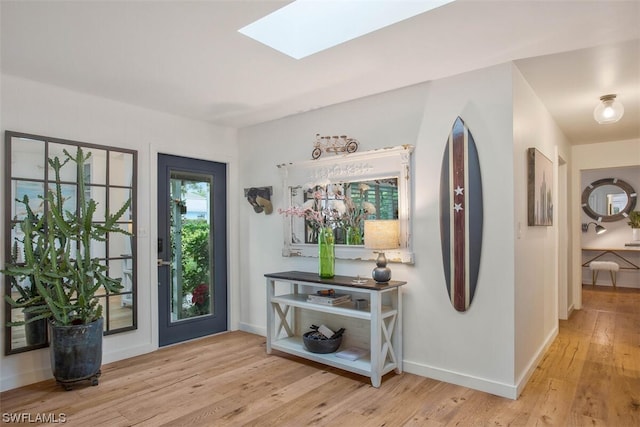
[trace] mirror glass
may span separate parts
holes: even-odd
[[[598,221],[611,222],[626,218],[636,205],[637,194],[630,184],[622,180],[614,178],[605,178],[593,182],[584,189],[582,196],[582,207],[585,213],[590,217]]]
[[[625,192],[620,187],[611,185],[604,185],[593,190],[589,197],[589,206],[598,214],[604,216],[617,214],[621,212],[627,204],[628,198]]]
[[[284,230],[283,256],[318,256],[317,241],[319,225],[299,215],[302,209],[316,210],[318,218],[333,229],[336,244],[335,253],[337,259],[375,260],[378,254],[364,247],[364,219],[399,219],[400,245],[398,250],[385,251],[388,260],[392,262],[413,263],[413,253],[411,247],[410,213],[411,163],[412,146],[407,145],[313,160],[279,165],[283,178],[285,201],[282,207]]]
[[[364,244],[363,238],[364,220],[375,219],[398,219],[398,179],[396,177],[386,179],[346,182],[331,184],[332,188],[328,193],[320,186],[309,184],[290,188],[292,203],[296,206],[309,207],[323,213],[328,223],[334,230],[335,243],[360,246]],[[313,244],[317,243],[318,228],[302,217],[292,216],[291,221],[292,232],[291,237],[291,243],[304,243]]]
[[[4,242],[6,263],[23,263],[25,260],[23,242],[24,235],[19,223],[28,217],[28,210],[31,210],[36,219],[42,218],[48,208],[44,198],[45,190],[53,190],[56,186],[55,172],[46,160],[57,157],[63,162],[66,158],[65,151],[74,156],[78,147],[91,154],[81,169],[86,182],[85,196],[98,202],[94,221],[104,222],[111,206],[112,211],[120,207],[128,197],[132,199],[132,204],[120,221],[119,226],[131,232],[136,229],[136,190],[135,173],[137,153],[131,150],[98,146],[79,142],[6,131],[5,140],[7,151],[6,189],[4,202],[7,207],[6,236],[11,237]],[[113,233],[104,241],[91,241],[92,256],[97,257],[109,268],[109,276],[121,279],[124,287],[120,293],[107,296],[103,290],[100,302],[104,306],[105,320],[105,335],[135,329],[136,319],[136,309],[134,305],[136,289],[136,253],[134,237]],[[47,346],[48,342],[46,321],[8,327],[5,325],[5,354],[17,353]],[[64,208],[70,212],[76,212],[78,198],[77,173],[76,164],[69,160],[60,170],[59,184],[62,191]],[[28,277],[17,278],[4,275],[5,281],[5,295],[9,295],[15,300],[21,300],[36,291]],[[5,301],[5,321],[22,322],[26,315],[22,308],[12,307]],[[28,196],[28,208],[16,199],[22,200]],[[72,249],[70,257],[76,256]]]

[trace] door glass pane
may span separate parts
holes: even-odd
[[[170,179],[170,207],[171,263],[171,322],[195,317],[213,315],[213,286],[211,266],[213,257],[211,227],[212,221],[211,200],[213,177],[209,175],[172,171]]]

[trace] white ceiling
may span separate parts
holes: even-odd
[[[640,138],[640,1],[479,1],[461,0],[298,61],[238,33],[238,29],[284,5],[289,1],[225,0],[211,1],[18,1],[0,0],[1,72],[141,106],[233,127],[243,127],[393,89],[510,61],[518,66],[572,143],[582,143]],[[616,92],[627,110],[620,123],[597,126],[591,114],[600,95]]]

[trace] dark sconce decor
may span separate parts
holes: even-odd
[[[272,194],[272,186],[266,187],[252,187],[244,190],[244,195],[253,208],[256,213],[260,213],[264,212],[267,216],[273,212],[273,207],[270,198]]]
[[[595,222],[592,222],[588,223],[583,223],[582,226],[582,231],[584,232],[588,232],[588,229],[589,225],[594,224],[596,234],[601,234],[605,232],[606,232],[606,228],[603,226]]]

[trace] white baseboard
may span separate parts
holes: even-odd
[[[3,377],[0,386],[1,391],[5,391],[24,386],[43,381],[53,378],[51,367],[49,362],[48,349],[38,350],[39,354],[28,355],[32,358],[29,361],[32,366],[38,365],[37,368],[30,370],[17,370],[25,364],[19,364],[13,375]],[[102,365],[156,351],[157,347],[149,343],[146,343],[135,347],[103,353]],[[10,356],[13,357],[20,357],[21,355]],[[35,356],[42,356],[36,360]]]
[[[549,335],[536,354],[532,357],[525,370],[515,384],[508,384],[469,375],[410,361],[404,360],[403,365],[406,372],[434,379],[441,381],[466,387],[503,397],[513,399],[517,399],[542,358],[559,332],[557,326]]]
[[[266,337],[266,327],[253,325],[242,322],[240,322],[239,325],[239,330],[242,331]]]
[[[571,304],[567,311],[567,319],[564,320],[568,320],[571,316],[571,315],[575,309],[575,305],[573,304]]]
[[[43,381],[53,378],[51,367],[47,366],[46,368],[42,368],[30,371],[24,371],[11,376],[2,378],[1,391],[5,391]]]
[[[518,394],[516,386],[459,373],[410,361],[404,360],[403,367],[406,372],[422,376],[453,384],[462,386],[504,397],[512,399],[516,399]]]
[[[524,372],[520,376],[516,383],[517,385],[517,393],[515,398],[517,398],[523,390],[531,376],[532,376],[540,361],[543,357],[546,352],[555,339],[559,331],[557,323],[556,326],[549,334],[542,345],[539,348],[536,354],[531,359]]]
[[[103,353],[103,359],[102,363],[106,364],[141,355],[156,351],[158,347],[150,343],[146,343],[135,347],[128,348],[121,350],[112,351],[107,353]]]

